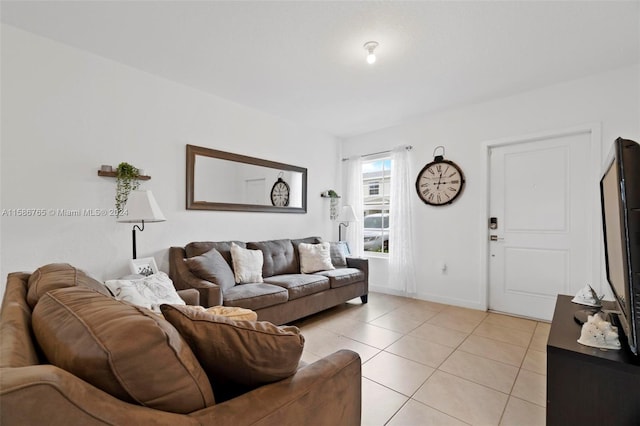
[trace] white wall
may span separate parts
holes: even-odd
[[[640,141],[640,66],[634,66],[517,95],[424,117],[403,125],[343,140],[342,155],[348,156],[382,151],[403,144],[413,145],[414,177],[425,164],[433,160],[433,150],[438,144],[446,147],[446,157],[462,167],[466,178],[465,193],[450,206],[436,208],[427,206],[414,197],[416,250],[418,289],[417,297],[431,300],[484,309],[481,273],[483,260],[481,253],[487,231],[481,218],[484,192],[481,183],[483,154],[481,147],[483,142],[532,133],[566,128],[589,123],[602,123],[602,149],[603,157],[616,137],[621,136]],[[387,277],[387,259],[371,258],[371,288],[385,291]],[[448,266],[446,274],[441,271],[442,262]]]
[[[122,161],[130,162],[153,177],[140,188],[152,190],[168,221],[146,225],[144,232],[138,234],[138,257],[154,256],[161,270],[168,271],[168,247],[200,240],[254,240],[302,237],[312,234],[334,239],[338,228],[328,219],[328,206],[318,194],[338,185],[338,141],[333,137],[230,102],[6,25],[2,25],[1,209],[37,208],[54,209],[114,208],[115,179],[96,176],[101,163],[115,166]],[[308,168],[308,214],[298,214],[192,211],[185,210],[186,144],[199,145]],[[131,256],[131,224],[117,224],[114,217],[62,217],[48,215],[44,217],[1,217],[1,266],[2,286],[7,273],[20,270],[31,270],[50,262],[68,262],[84,269],[101,279],[113,278],[128,272],[128,261]]]

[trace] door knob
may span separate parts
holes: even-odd
[[[499,237],[496,235],[490,235],[490,241],[501,241],[505,239],[503,237]]]

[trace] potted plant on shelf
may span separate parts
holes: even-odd
[[[137,190],[140,184],[139,179],[140,176],[139,169],[125,162],[121,162],[117,167],[116,172],[116,195],[115,197],[117,217],[124,213],[124,208],[127,202],[129,194],[132,190]]]
[[[338,205],[339,201],[337,200],[341,197],[332,189],[326,191],[321,194],[321,196],[326,198],[330,198],[330,220],[336,220],[338,216]]]
[[[340,197],[334,190],[330,189],[331,190],[323,191],[325,192],[321,193],[321,197],[328,198],[340,198]]]

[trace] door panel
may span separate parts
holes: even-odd
[[[567,250],[561,250],[522,248],[505,248],[505,261],[510,267],[505,269],[505,292],[515,295],[528,295],[540,297],[544,297],[557,294],[562,291],[567,271]],[[538,265],[546,265],[541,270]]]
[[[490,148],[490,217],[498,217],[498,228],[489,232],[498,240],[489,242],[489,308],[498,311],[547,320],[551,319],[557,294],[574,294],[588,282],[590,275],[589,259],[590,229],[589,196],[594,192],[589,177],[590,132],[580,133]]]
[[[506,216],[510,219],[505,223],[509,232],[526,231],[566,231],[568,188],[566,170],[569,166],[566,147],[561,146],[550,149],[539,149],[516,153],[506,153],[504,158],[505,176],[505,202]]]

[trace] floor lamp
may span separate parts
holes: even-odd
[[[357,222],[358,220],[353,207],[349,205],[344,205],[340,217],[341,222],[339,224],[339,237],[338,241],[342,241],[342,227],[347,228],[351,222]]]
[[[145,222],[161,222],[167,220],[161,211],[151,191],[145,190],[135,190],[129,194],[125,208],[127,213],[117,220],[121,223],[141,223],[142,227],[134,224],[132,231],[132,241],[133,259],[137,259],[136,246],[136,229],[143,232]]]

